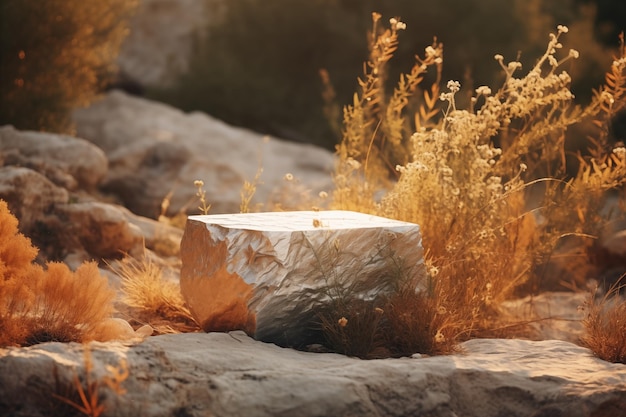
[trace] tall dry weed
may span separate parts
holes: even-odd
[[[385,92],[385,68],[397,45],[399,32],[405,24],[391,18],[389,29],[379,29],[380,15],[375,14],[370,46],[371,54],[353,104],[344,109],[343,140],[337,148],[338,159],[332,208],[362,211],[416,223],[421,226],[427,263],[432,281],[432,297],[437,308],[446,310],[448,336],[458,339],[487,334],[497,323],[499,303],[512,295],[515,289],[529,280],[569,235],[589,243],[606,217],[601,215],[607,191],[621,186],[626,180],[626,151],[620,147],[612,149],[605,132],[615,110],[624,106],[626,56],[623,43],[607,77],[606,85],[599,89],[591,103],[584,108],[574,104],[570,88],[571,78],[564,68],[565,63],[579,57],[576,50],[563,53],[562,38],[569,30],[563,25],[550,35],[546,51],[526,73],[518,61],[506,62],[501,54],[494,57],[504,73],[504,82],[498,90],[482,85],[474,90],[468,108],[459,108],[457,97],[462,87],[458,81],[447,81],[446,89],[438,95],[439,105],[434,99],[439,91],[434,85],[421,86],[429,70],[438,82],[444,49],[437,43],[427,47],[423,58],[417,57],[415,67],[400,79],[393,93]],[[594,119],[599,134],[589,142],[590,151],[567,155],[568,127]],[[573,176],[569,163],[573,158],[577,162]],[[534,196],[543,192],[537,203]]]

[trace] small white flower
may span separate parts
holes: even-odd
[[[491,91],[490,87],[486,86],[480,86],[475,90],[477,95],[491,95],[492,91]]]
[[[558,25],[557,28],[558,33],[568,33],[569,30],[567,26],[563,25]]]
[[[450,80],[447,84],[447,88],[453,93],[455,93],[459,91],[460,89],[460,84],[458,81]]]
[[[617,155],[622,157],[626,155],[626,148],[622,146],[614,148],[612,152]]]
[[[579,58],[580,55],[578,51],[574,49],[570,49],[569,54],[569,56],[575,59]]]
[[[495,56],[494,54],[494,59],[497,61],[501,62],[505,59],[504,58],[501,54],[496,54]]]
[[[289,173],[286,173],[284,176],[284,180],[289,181],[289,182],[293,180],[294,178],[293,174]]]

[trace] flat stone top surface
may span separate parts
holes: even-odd
[[[376,216],[352,211],[331,210],[329,211],[304,211],[226,214],[189,216],[190,220],[202,222],[208,225],[218,225],[226,228],[235,229],[265,231],[310,231],[324,229],[331,230],[346,229],[416,227],[416,224]]]

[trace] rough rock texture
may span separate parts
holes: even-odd
[[[13,215],[18,218],[20,231],[32,239],[34,244],[40,248],[40,260],[64,260],[74,268],[85,260],[118,258],[126,254],[137,255],[143,253],[144,247],[169,256],[177,254],[182,231],[161,222],[135,215],[123,207],[97,200],[103,198],[96,190],[108,172],[108,159],[101,149],[86,140],[64,135],[17,130],[10,126],[2,126],[0,133],[0,198],[6,201]]]
[[[103,151],[96,146],[82,139],[65,135],[28,131],[19,131],[11,126],[1,126],[0,131],[0,160],[6,165],[15,165],[29,168],[40,173],[58,186],[71,190],[81,188],[89,190],[95,189],[106,175],[108,167],[108,161]]]
[[[143,236],[139,228],[128,221],[122,209],[110,204],[99,202],[86,202],[61,205],[57,207],[57,212],[67,226],[72,236],[77,240],[87,253],[97,259],[119,258],[125,254],[129,254],[136,257],[140,256],[143,249]]]
[[[582,321],[585,317],[585,311],[580,307],[584,306],[589,297],[589,292],[548,292],[517,299],[504,301],[500,307],[503,313],[513,318],[513,321],[526,322],[532,330],[533,336],[539,340],[553,339],[579,343],[584,331],[584,327]]]
[[[130,23],[130,31],[122,46],[118,60],[118,66],[124,78],[138,83],[144,86],[159,86],[168,85],[175,81],[176,77],[187,70],[193,51],[194,41],[199,40],[207,28],[208,22],[218,19],[225,0],[140,0],[140,4]]]
[[[35,233],[45,223],[51,212],[57,204],[66,204],[70,198],[67,190],[56,185],[38,172],[28,168],[15,166],[0,167],[0,198],[6,201],[11,211],[20,221],[20,230],[24,233],[29,235]]]
[[[197,321],[205,331],[244,330],[253,337],[285,346],[299,346],[314,342],[315,314],[320,312],[319,308],[330,301],[349,296],[367,299],[390,289],[394,282],[398,283],[398,264],[402,269],[399,273],[417,280],[423,277],[423,254],[419,225],[348,211],[290,212],[197,216],[189,216],[181,245],[181,291]]]
[[[260,164],[264,170],[256,189],[255,201],[267,204],[280,199],[284,208],[288,209],[290,204],[299,204],[299,194],[305,190],[311,190],[310,195],[315,196],[322,190],[329,191],[332,184],[330,175],[334,161],[332,153],[317,147],[281,141],[260,135],[245,129],[232,127],[203,113],[186,114],[169,106],[130,96],[114,90],[87,109],[77,110],[74,115],[78,135],[92,142],[105,151],[109,160],[110,168],[104,187],[108,191],[116,194],[127,208],[139,215],[155,218],[161,213],[163,200],[169,199],[168,215],[184,212],[199,214],[194,180],[204,180],[208,202],[212,204],[211,213],[239,212],[242,186],[246,180],[253,181]],[[301,181],[296,188],[293,181],[287,185],[284,177],[288,172]],[[290,185],[289,198],[276,195],[281,186]]]
[[[626,365],[608,363],[593,357],[589,350],[563,341],[473,340],[462,344],[465,353],[439,357],[419,357],[365,361],[334,354],[321,354],[302,352],[254,341],[241,332],[229,333],[200,333],[156,336],[134,346],[118,343],[89,343],[93,367],[92,381],[106,376],[106,365],[119,366],[122,360],[127,362],[129,374],[122,386],[127,392],[123,395],[114,395],[102,382],[97,390],[107,415],[250,417],[387,416],[468,417],[622,417],[626,415]],[[16,417],[48,416],[55,405],[53,394],[67,396],[76,391],[71,382],[75,373],[84,377],[84,346],[77,344],[48,343],[27,348],[0,349],[0,414]]]

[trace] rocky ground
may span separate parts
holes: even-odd
[[[47,343],[26,348],[0,349],[0,416],[38,416],[68,413],[55,398],[64,396],[78,400],[73,380],[75,374],[84,376],[89,365],[95,394],[109,415],[178,416],[546,416],[626,416],[626,366],[604,362],[576,344],[582,331],[580,306],[584,301],[584,294],[550,293],[509,303],[505,306],[512,316],[534,321],[538,341],[512,340],[473,340],[463,344],[461,353],[444,357],[420,357],[364,361],[335,354],[302,352],[255,341],[240,332],[176,334],[146,337],[145,332],[124,335],[124,341],[96,342],[87,345]],[[226,125],[204,114],[186,114],[166,106],[113,91],[87,109],[76,111],[77,137],[18,131],[9,126],[0,127],[0,194],[20,221],[20,227],[41,249],[40,259],[59,259],[75,267],[84,260],[121,258],[122,254],[149,254],[171,267],[176,280],[178,252],[182,231],[168,220],[179,214],[198,213],[195,179],[203,179],[214,212],[238,212],[242,181],[254,179],[261,158],[264,171],[255,198],[267,208],[279,203],[297,205],[319,204],[318,191],[329,190],[333,157],[329,152],[307,145],[287,143]],[[128,369],[128,374],[122,374],[124,393],[115,393],[110,386],[112,371]],[[284,181],[287,172],[299,180]]]

